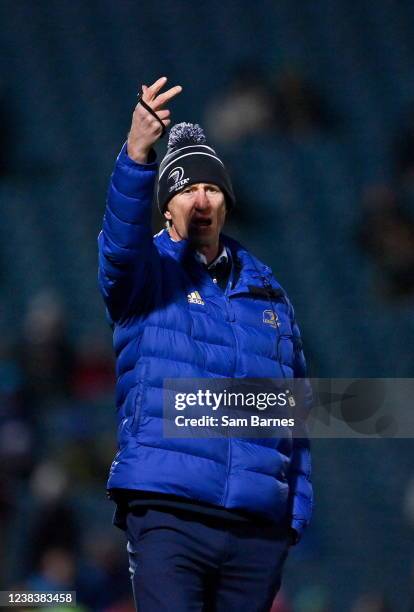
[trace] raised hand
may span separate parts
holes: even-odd
[[[138,102],[133,113],[131,126],[127,141],[127,151],[130,158],[139,163],[146,163],[148,158],[148,154],[152,146],[159,138],[162,132],[162,128],[159,121]],[[168,102],[182,91],[182,87],[178,85],[171,88],[160,94],[167,81],[167,77],[161,77],[150,86],[142,85],[142,99],[149,105],[166,127],[171,123],[170,115],[170,111],[164,107]]]

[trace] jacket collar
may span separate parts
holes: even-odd
[[[229,295],[235,295],[241,293],[250,293],[249,286],[273,288],[284,293],[281,287],[274,278],[272,272],[271,268],[252,255],[237,241],[221,233],[220,238],[221,243],[230,250],[233,261],[233,265],[239,267],[239,274],[234,288],[230,290]],[[210,280],[208,273],[204,270],[202,265],[195,261],[194,252],[188,240],[174,241],[171,239],[166,229],[164,229],[154,236],[155,242],[160,251],[168,255],[187,268],[190,263],[190,267],[194,270],[194,263],[198,269],[202,270],[206,278]]]

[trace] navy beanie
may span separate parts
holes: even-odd
[[[157,199],[160,212],[164,213],[170,199],[187,186],[197,183],[209,183],[217,185],[223,192],[225,196],[227,209],[231,209],[235,203],[235,198],[230,178],[223,163],[212,148],[206,144],[206,138],[202,128],[197,124],[183,122],[172,127],[169,136],[167,153],[161,162],[159,170]]]

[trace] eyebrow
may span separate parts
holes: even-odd
[[[215,189],[220,190],[220,189],[217,185],[210,183],[202,183],[207,187],[211,187]],[[186,187],[182,190],[184,191],[196,188],[197,184],[193,184]]]

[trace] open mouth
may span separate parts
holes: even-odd
[[[210,227],[213,221],[209,218],[196,218],[191,220],[191,226],[197,229],[202,229]]]

